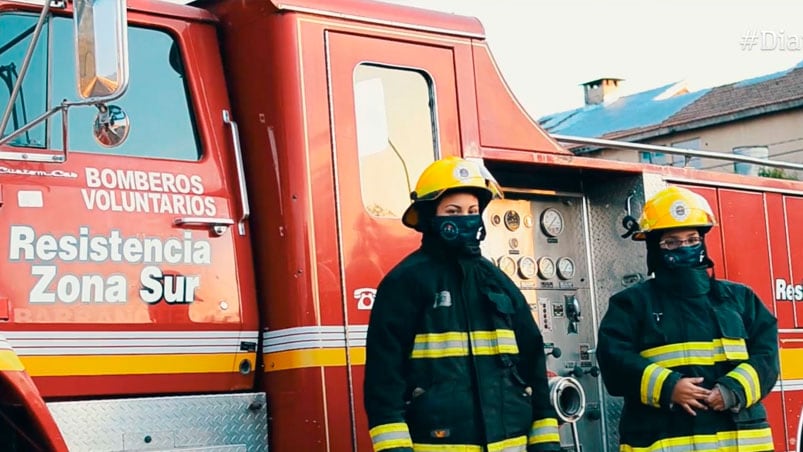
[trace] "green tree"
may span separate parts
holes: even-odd
[[[798,180],[797,175],[788,173],[782,168],[775,168],[763,167],[759,169],[758,176],[763,177],[781,179]]]

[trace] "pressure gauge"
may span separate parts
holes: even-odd
[[[557,273],[558,277],[564,280],[570,279],[574,277],[576,268],[573,260],[567,257],[561,257],[557,262]]]
[[[541,215],[541,228],[545,234],[551,237],[555,237],[562,233],[564,226],[564,220],[562,214],[557,210],[553,208],[547,208]]]
[[[516,261],[511,257],[506,255],[499,258],[497,264],[500,270],[510,277],[513,277],[516,271]]]
[[[528,256],[524,256],[519,259],[518,265],[519,275],[524,279],[531,279],[536,275],[537,271],[537,265],[535,261],[532,257]]]
[[[505,226],[511,231],[516,231],[520,226],[520,217],[519,213],[514,210],[509,210],[505,212],[504,219]]]
[[[555,265],[553,260],[547,257],[540,257],[537,262],[538,273],[541,278],[545,280],[553,278],[555,275]]]

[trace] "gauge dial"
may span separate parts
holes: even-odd
[[[537,260],[538,273],[541,278],[545,280],[553,278],[555,275],[555,265],[553,260],[547,257],[542,257]]]
[[[519,213],[514,210],[509,210],[505,212],[504,219],[505,226],[511,231],[515,231],[519,228],[520,224],[520,217]]]
[[[573,260],[567,257],[561,257],[557,262],[557,273],[558,277],[564,280],[570,279],[574,277],[576,268]]]
[[[518,265],[519,275],[524,279],[531,279],[536,275],[537,271],[537,265],[535,261],[532,257],[528,256],[524,256],[519,259]]]
[[[506,255],[499,258],[497,264],[500,270],[510,277],[514,276],[516,272],[516,264],[515,260],[511,257]]]
[[[562,233],[564,226],[564,220],[562,215],[558,210],[551,208],[547,208],[541,215],[541,226],[544,233],[551,237],[555,237]]]

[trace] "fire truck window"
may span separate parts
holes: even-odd
[[[182,72],[176,71],[178,54],[174,47],[174,40],[169,34],[153,29],[129,27],[130,83],[126,94],[110,104],[120,106],[128,116],[131,124],[128,138],[120,147],[104,148],[95,141],[91,128],[98,110],[93,107],[74,107],[69,110],[69,151],[191,161],[200,159],[200,150],[185,79]],[[15,120],[21,124],[44,113],[48,104],[54,105],[64,99],[74,100],[79,99],[76,86],[73,41],[74,25],[70,19],[57,17],[50,21],[48,30],[51,36],[42,35],[23,84],[23,91],[17,100],[7,132],[15,128]],[[8,14],[0,16],[0,106],[5,107],[15,78],[30,39],[37,17],[29,15]],[[55,115],[47,123],[18,138],[12,145],[58,150],[62,148],[62,115]],[[51,68],[51,84],[45,90],[48,64]],[[45,46],[49,40],[51,47],[49,53]]]
[[[92,125],[97,111],[93,108],[76,108],[70,110],[69,123],[69,145],[71,150],[83,152],[192,161],[200,158],[200,152],[185,79],[171,64],[171,49],[175,41],[169,34],[153,29],[130,27],[128,36],[130,79],[129,86],[125,95],[111,104],[121,106],[130,119],[130,133],[127,140],[119,147],[105,148],[96,143],[92,133]],[[54,68],[66,68],[54,72],[53,83],[53,99],[77,99],[73,48],[73,23],[66,19],[56,19],[53,24],[54,48],[52,55]],[[51,124],[52,147],[58,150],[61,146],[61,120],[59,115]]]
[[[35,16],[18,14],[0,14],[0,115],[2,115],[9,103],[11,93],[21,71],[24,56],[33,36],[33,32],[37,21]],[[48,27],[43,27],[25,78],[11,110],[9,120],[3,136],[15,130],[44,112],[47,103],[45,84],[47,71],[46,44],[48,37]],[[45,125],[42,124],[13,139],[9,144],[13,146],[45,147]]]
[[[434,101],[430,78],[422,72],[367,64],[362,64],[355,69],[354,78],[356,129],[362,199],[367,211],[377,217],[399,218],[410,203],[410,195],[418,176],[436,157]]]

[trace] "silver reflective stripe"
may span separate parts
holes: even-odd
[[[706,349],[688,349],[666,352],[650,357],[651,361],[663,367],[671,368],[686,365],[712,365],[714,361],[711,348]]]
[[[410,437],[407,432],[399,431],[390,431],[377,434],[372,437],[374,443],[379,443],[393,441],[409,439]]]
[[[469,349],[469,334],[462,332],[428,333],[416,335],[410,358],[435,358],[468,356],[470,350],[476,355],[517,354],[518,350],[514,333],[510,330],[496,330],[492,331],[477,331],[469,333],[472,341]]]
[[[498,354],[502,353],[517,354],[518,350],[515,337],[480,338],[472,337],[472,344],[475,354]]]
[[[714,452],[769,451],[774,450],[772,435],[770,428],[721,432],[714,434],[704,434],[689,436],[667,438],[657,441],[646,447],[635,447],[625,444],[620,445],[620,452],[687,452],[692,450],[703,452]]]
[[[640,351],[640,355],[648,359],[652,362],[666,368],[671,368],[689,365],[712,365],[718,362],[733,360],[745,360],[749,356],[743,339],[715,339],[711,342],[692,342],[669,344]]]
[[[430,338],[429,335],[420,335],[416,337],[412,352],[412,357],[447,356],[466,356],[468,353],[468,344],[467,335],[461,334],[462,338],[458,337]]]
[[[745,400],[746,406],[750,406],[758,400],[760,396],[760,391],[758,377],[757,373],[749,363],[742,363],[726,375],[728,375],[739,381],[745,391],[746,401]]]
[[[641,382],[641,400],[643,404],[658,407],[660,406],[660,399],[662,387],[665,380],[672,373],[667,369],[665,369],[655,364],[650,364],[643,371]]]
[[[722,348],[723,352],[728,359],[748,359],[749,355],[746,344],[744,339],[728,339],[722,338]]]

